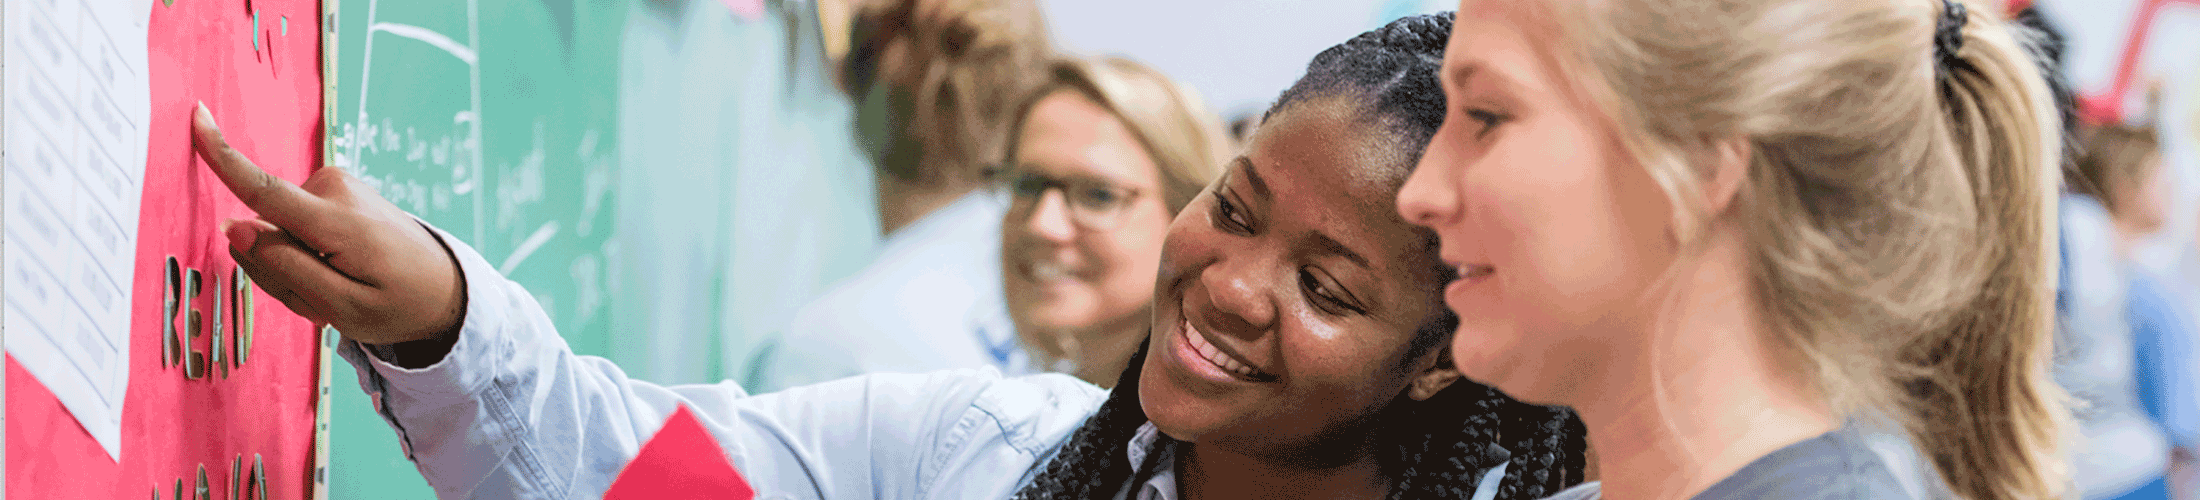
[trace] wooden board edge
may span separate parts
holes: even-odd
[[[332,367],[334,355],[334,335],[325,328],[315,332],[319,366],[316,386],[313,461],[310,468],[311,498],[315,500],[329,500],[330,439]],[[322,167],[336,165],[336,149],[329,143],[330,132],[336,121],[339,56],[338,49],[338,14],[340,10],[340,0],[319,0],[321,45],[320,74],[323,84],[322,94],[323,114],[320,134]]]

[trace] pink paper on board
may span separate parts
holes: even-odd
[[[685,405],[676,410],[666,423],[639,451],[606,492],[604,500],[660,500],[705,499],[748,500],[754,498],[755,492],[727,458],[719,444]]]
[[[142,206],[132,282],[129,382],[123,405],[122,456],[111,459],[50,391],[9,356],[6,363],[6,493],[10,499],[146,498],[153,490],[170,499],[177,479],[193,487],[199,465],[207,469],[210,491],[228,492],[236,459],[250,467],[256,455],[264,460],[271,500],[308,498],[313,476],[313,436],[320,359],[314,327],[255,286],[255,339],[247,362],[222,376],[187,381],[178,367],[162,367],[161,320],[164,259],[174,255],[182,266],[231,279],[234,268],[219,221],[253,216],[194,155],[188,129],[192,110],[201,100],[211,109],[232,144],[273,175],[299,183],[318,165],[321,131],[320,4],[319,0],[179,0],[147,3],[151,113]],[[266,20],[287,16],[296,25],[285,34],[263,22],[255,33],[247,4]],[[205,313],[216,309],[211,288],[189,304]],[[213,348],[211,335],[202,335],[188,348],[203,352]]]
[[[754,21],[761,19],[764,14],[764,0],[721,0],[722,3],[743,20]]]

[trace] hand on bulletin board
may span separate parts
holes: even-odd
[[[190,133],[193,108],[201,101],[222,117],[235,145],[280,179],[304,180],[320,162],[323,108],[321,0],[163,0],[149,4],[148,60],[151,89],[151,120],[131,292],[128,385],[123,401],[120,456],[111,458],[49,391],[10,357],[6,382],[6,492],[10,498],[146,498],[148,490],[157,498],[197,498],[202,479],[210,498],[308,498],[325,475],[315,460],[316,410],[325,360],[315,325],[280,306],[271,296],[240,278],[220,228],[221,220],[253,216],[195,157]]]

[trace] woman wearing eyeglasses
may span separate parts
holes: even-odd
[[[1202,107],[1195,95],[1150,68],[1122,58],[1056,62],[1045,85],[1022,104],[1004,162],[995,172],[996,186],[1009,207],[1002,224],[1001,253],[1007,312],[1037,367],[1074,374],[1095,384],[1110,385],[1145,334],[1161,246],[1171,220],[1215,175],[1232,148],[1218,119]]]
[[[1143,335],[1164,233],[1177,212],[1211,180],[1232,149],[1218,118],[1189,91],[1146,66],[1119,57],[1090,60],[1063,59],[1048,64],[1044,81],[1016,102],[1002,160],[988,171],[992,194],[956,202],[944,211],[993,212],[1004,210],[997,238],[989,224],[933,227],[922,220],[909,229],[944,233],[961,243],[891,253],[901,266],[940,277],[910,280],[928,286],[854,287],[862,296],[826,296],[796,315],[793,325],[760,356],[748,380],[751,390],[770,391],[865,374],[992,366],[1012,375],[1047,370],[1070,373],[1095,384],[1111,385]],[[976,283],[969,266],[1001,266],[1001,280]],[[970,249],[1000,245],[997,264],[992,257]]]

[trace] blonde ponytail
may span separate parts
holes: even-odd
[[[2053,339],[2053,286],[2057,265],[2055,207],[2062,137],[2058,110],[2023,35],[1975,13],[1962,31],[1962,44],[1952,64],[1942,64],[1940,82],[1953,148],[1974,186],[1982,229],[1979,243],[1998,248],[1976,301],[1961,310],[1945,330],[1929,333],[1903,353],[1904,362],[1928,368],[1927,376],[1914,382],[1911,436],[1954,492],[1973,499],[2023,499],[2059,497],[2066,484],[2065,458],[2060,452],[2064,394],[2048,375]]]
[[[1581,94],[1608,112],[1628,149],[1674,201],[1677,238],[1690,242],[1707,217],[1731,217],[1749,232],[1762,310],[1837,412],[1891,415],[1902,423],[1954,494],[1976,500],[2057,498],[2067,483],[2060,443],[2067,410],[2049,371],[2056,258],[2054,216],[2061,147],[2060,120],[2044,77],[2028,49],[2029,37],[1982,5],[1968,10],[1961,25],[1946,23],[1943,0],[1604,0],[1587,3],[1566,29],[1580,51],[1571,61],[1590,83]],[[1748,181],[1731,211],[1714,215],[1687,203],[1704,173],[1691,166],[1720,137],[1747,137],[1754,152]],[[1935,45],[1956,50],[1942,58]],[[1960,35],[1935,44],[1939,34]]]

